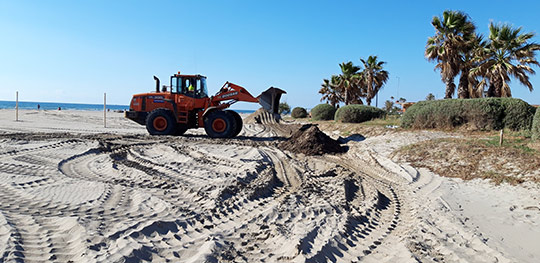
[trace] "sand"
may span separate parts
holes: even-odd
[[[279,149],[279,143],[285,140],[279,128],[261,124],[246,124],[240,135],[233,139],[208,139],[202,129],[188,131],[184,137],[149,137],[144,127],[124,118],[121,113],[108,112],[107,128],[103,127],[102,112],[78,111],[20,111],[18,123],[13,110],[0,110],[0,262],[261,262],[434,262],[538,262],[540,258],[540,211],[539,188],[534,185],[517,186],[497,185],[479,180],[464,182],[458,179],[443,178],[424,169],[417,169],[389,158],[392,151],[407,144],[450,135],[432,132],[403,132],[346,141],[347,153],[308,156]]]

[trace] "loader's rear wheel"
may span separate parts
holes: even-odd
[[[169,110],[163,109],[156,109],[149,114],[146,120],[146,127],[148,131],[151,135],[171,135],[175,132],[176,126],[176,122],[172,114]]]
[[[224,111],[218,110],[213,112],[212,112],[206,117],[204,122],[205,130],[209,137],[216,138],[226,138],[231,137],[234,133],[236,129],[236,122],[235,117],[229,114]]]
[[[166,130],[168,124],[167,119],[163,116],[157,116],[153,121],[153,125],[154,129],[160,132]]]
[[[241,131],[243,127],[243,123],[242,118],[238,113],[232,110],[226,110],[226,112],[234,117],[235,119],[236,124],[236,128],[234,132],[231,137],[236,137]]]

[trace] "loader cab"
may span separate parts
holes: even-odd
[[[176,74],[171,77],[171,90],[173,93],[182,94],[189,97],[196,98],[207,98],[208,94],[206,82],[206,77],[199,75],[182,75]]]

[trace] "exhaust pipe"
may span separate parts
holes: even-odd
[[[157,93],[161,92],[159,90],[160,85],[160,81],[158,77],[154,76],[153,77],[156,82],[156,93]]]

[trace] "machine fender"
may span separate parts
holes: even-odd
[[[177,106],[174,100],[170,99],[165,99],[164,101],[171,103],[174,115],[175,120],[178,122],[178,119]]]
[[[215,106],[213,106],[208,108],[204,111],[203,116],[204,117],[209,113],[213,111],[219,109]]]

